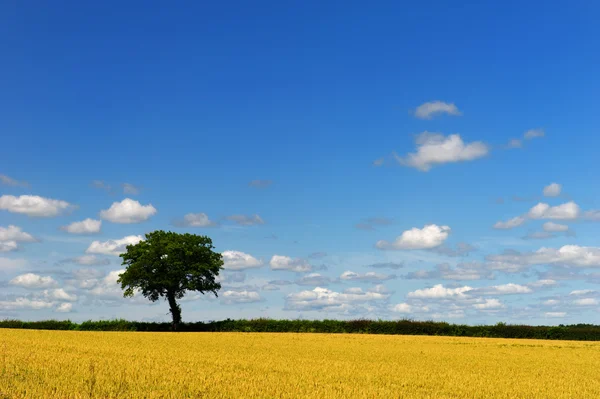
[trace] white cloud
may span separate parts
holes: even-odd
[[[239,225],[245,226],[256,225],[261,225],[265,223],[262,218],[258,215],[255,214],[250,216],[244,215],[235,215],[227,216],[226,219],[230,221],[232,221]]]
[[[66,303],[61,303],[55,310],[56,312],[65,313],[71,312],[73,307],[72,303],[68,303],[64,302]]]
[[[126,270],[116,270],[110,272],[100,279],[89,279],[94,281],[87,281],[87,284],[92,288],[88,291],[91,295],[106,299],[118,299],[123,298],[123,291],[120,284],[116,281],[119,279],[119,275],[123,273]]]
[[[58,289],[49,290],[45,290],[43,293],[46,298],[57,301],[65,301],[72,302],[77,301],[77,297],[75,294],[71,294],[67,292],[63,289],[62,288],[58,288]]]
[[[393,312],[402,313],[411,313],[413,312],[413,308],[410,304],[404,303],[399,303],[392,307],[391,309]]]
[[[510,229],[515,228],[522,225],[525,221],[525,218],[521,217],[522,216],[517,216],[505,222],[501,221],[498,221],[493,227],[496,229]]]
[[[7,228],[0,226],[0,252],[7,252],[17,250],[19,246],[18,245],[19,242],[36,242],[37,240],[31,235],[25,232],[23,232],[21,228],[10,224]]]
[[[363,291],[361,288],[352,288],[340,293],[321,287],[317,287],[312,290],[289,294],[286,298],[286,308],[290,310],[303,310],[308,311],[312,310],[321,311],[348,311],[358,304],[364,304],[369,302],[385,300],[389,297],[388,293],[377,292],[378,290]]]
[[[25,214],[31,217],[52,217],[57,216],[66,211],[73,208],[73,205],[65,201],[29,195],[22,195],[18,197],[10,195],[0,196],[0,210],[6,210],[13,213]]]
[[[34,300],[22,297],[19,297],[12,301],[0,301],[0,310],[36,310],[50,308],[54,306],[54,302],[51,302],[43,300]]]
[[[545,203],[539,203],[529,210],[528,217],[532,219],[547,219],[570,220],[576,219],[580,213],[580,208],[575,202],[571,201],[557,206],[551,206]]]
[[[528,140],[530,140],[536,138],[540,138],[545,136],[545,133],[543,129],[538,129],[540,128],[536,129],[531,129],[525,132],[524,134],[524,138]]]
[[[563,186],[557,183],[551,183],[551,184],[545,187],[544,186],[543,192],[544,196],[549,197],[556,197],[560,195]]]
[[[393,242],[381,240],[376,243],[376,247],[380,249],[402,250],[423,249],[427,249],[434,248],[442,244],[448,237],[451,230],[449,226],[440,226],[433,224],[423,226],[423,229],[414,228],[405,231]]]
[[[123,183],[122,186],[124,194],[129,195],[135,195],[139,194],[140,190],[140,188],[132,184],[128,183]]]
[[[550,279],[543,279],[527,284],[530,287],[538,288],[549,287],[557,286],[558,285],[557,281]]]
[[[589,289],[586,289],[582,290],[577,290],[571,291],[569,295],[574,296],[582,296],[595,294],[598,292],[595,290]]]
[[[433,101],[431,102],[426,102],[422,104],[416,108],[414,113],[417,118],[422,119],[430,119],[434,116],[440,114],[445,113],[449,115],[458,116],[463,115],[459,110],[454,103],[448,103],[440,101]]]
[[[98,254],[118,256],[126,251],[126,245],[134,245],[138,243],[144,239],[141,235],[133,236],[127,236],[121,239],[114,240],[110,240],[103,242],[97,241],[93,241],[87,249],[85,253],[92,254]]]
[[[474,304],[473,306],[477,309],[484,310],[497,309],[504,308],[504,305],[497,299],[484,299],[486,300],[482,303]]]
[[[600,304],[596,298],[581,298],[583,299],[578,299],[573,301],[573,305],[574,304],[578,306],[592,306]]]
[[[222,294],[223,302],[226,304],[236,304],[247,303],[260,302],[262,299],[259,293],[255,291],[226,291]]]
[[[262,266],[262,261],[261,261],[250,255],[243,252],[237,251],[233,251],[229,250],[222,253],[224,264],[224,268],[228,270],[242,270],[252,268],[257,268]]]
[[[466,286],[455,288],[446,288],[441,284],[437,284],[430,288],[416,290],[407,294],[407,297],[412,298],[428,298],[432,299],[451,298],[466,298],[469,291],[473,291],[473,287]]]
[[[532,289],[526,286],[521,285],[512,283],[507,284],[499,285],[483,288],[479,290],[482,294],[491,295],[501,295],[522,294],[526,294],[534,292]]]
[[[493,268],[496,261],[496,270],[508,270],[513,271],[522,270],[526,266],[550,264],[554,264],[562,266],[583,267],[600,267],[600,248],[596,247],[585,247],[574,245],[566,245],[558,249],[543,247],[534,252],[526,253],[511,253],[496,255],[491,255],[486,258],[491,262],[487,264]]]
[[[545,316],[548,317],[557,318],[561,318],[566,316],[566,312],[545,312]]]
[[[370,282],[379,281],[383,281],[395,278],[395,275],[389,275],[380,273],[372,272],[363,273],[363,274],[350,271],[346,271],[340,275],[340,279],[348,281],[372,281]]]
[[[433,166],[448,163],[452,163],[464,161],[471,161],[486,156],[489,151],[488,146],[481,141],[465,144],[459,134],[454,134],[447,136],[437,133],[423,132],[417,136],[416,141],[417,147],[417,151],[402,157],[395,155],[396,159],[400,164],[418,169],[425,172],[430,170]]]
[[[564,232],[569,230],[569,226],[552,222],[547,222],[543,224],[543,230],[547,232]]]
[[[213,227],[218,224],[210,220],[206,213],[189,213],[184,216],[183,221],[175,223],[185,227]]]
[[[111,222],[124,224],[139,223],[149,219],[158,212],[151,204],[147,205],[141,205],[138,201],[127,198],[120,202],[114,202],[109,209],[100,211],[100,217]]]
[[[0,242],[0,252],[8,252],[15,251],[19,248],[17,242],[15,241],[3,241],[5,242]]]
[[[0,174],[0,184],[2,184],[10,186],[25,187],[29,187],[29,183],[28,183],[24,181],[19,181],[12,178],[6,175]]]
[[[61,230],[74,234],[90,234],[99,233],[101,229],[102,221],[100,220],[96,220],[89,218],[78,222],[74,222],[66,226],[62,226]]]
[[[25,288],[32,289],[37,289],[54,287],[58,285],[58,284],[52,277],[48,276],[42,276],[32,273],[26,273],[18,276],[9,281],[9,284]]]
[[[273,255],[270,261],[270,265],[272,270],[286,270],[301,273],[309,272],[312,271],[312,267],[306,260],[299,258],[295,258],[293,259],[287,256]]]

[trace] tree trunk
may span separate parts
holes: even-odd
[[[170,308],[170,312],[172,315],[172,330],[176,332],[181,321],[181,309],[179,305],[178,305],[176,301],[175,294],[171,292],[167,292],[167,297],[169,304]]]

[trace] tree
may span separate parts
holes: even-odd
[[[168,301],[172,318],[172,329],[176,331],[181,320],[181,309],[176,300],[183,298],[187,291],[198,291],[203,294],[210,291],[217,296],[217,292],[221,287],[220,283],[215,280],[223,266],[222,254],[213,251],[214,247],[209,237],[190,234],[181,234],[159,230],[146,234],[145,239],[134,245],[127,245],[125,253],[120,254],[126,269],[119,277],[118,281],[124,291],[124,297],[132,297],[136,291],[141,292],[143,296],[154,302],[163,296]]]

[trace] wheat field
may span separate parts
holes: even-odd
[[[0,398],[535,398],[600,398],[600,343],[582,342],[412,336],[245,333],[133,333],[16,330],[0,330]]]

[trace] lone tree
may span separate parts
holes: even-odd
[[[181,234],[159,230],[146,234],[145,239],[134,245],[127,245],[125,253],[121,254],[126,269],[119,277],[118,281],[124,291],[124,297],[131,297],[138,290],[153,303],[161,297],[165,297],[169,303],[173,330],[177,330],[178,326],[181,321],[181,309],[176,300],[183,298],[187,291],[212,292],[217,296],[217,292],[222,286],[215,280],[223,266],[222,254],[213,251],[214,247],[209,237],[190,234]]]

